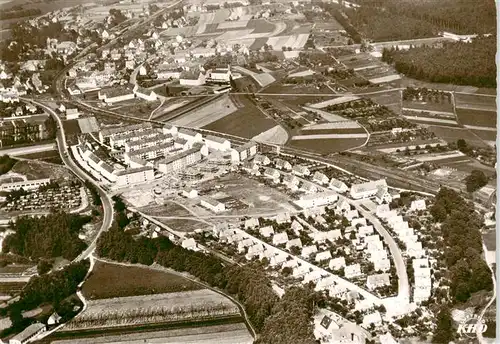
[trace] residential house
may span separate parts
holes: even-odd
[[[283,178],[283,184],[284,184],[290,189],[293,191],[299,190],[298,189],[298,185],[300,184],[300,180],[294,175],[290,174],[285,174]]]
[[[314,254],[318,252],[318,249],[316,245],[309,245],[311,246],[306,246],[302,248],[301,255],[303,258],[307,258],[312,254]]]
[[[270,164],[270,160],[267,156],[259,154],[256,154],[253,160],[255,164],[266,166]]]
[[[266,168],[264,172],[264,176],[268,177],[269,178],[273,179],[274,182],[279,182],[280,176],[279,170],[278,172],[277,170],[270,168]]]
[[[367,182],[359,184],[353,184],[351,187],[350,194],[353,199],[357,199],[368,198],[375,196],[381,187],[383,188],[387,188],[387,184],[385,178],[380,180]]]
[[[388,188],[386,187],[379,187],[377,192],[375,195],[375,200],[379,205],[385,203],[390,203],[392,200],[392,196],[389,192]]]
[[[330,260],[329,264],[329,268],[332,270],[339,270],[345,267],[346,265],[345,258],[343,257],[338,257]]]
[[[318,252],[315,257],[315,261],[318,263],[328,260],[329,260],[333,257],[332,256],[330,251],[325,251],[321,252]]]
[[[291,222],[291,228],[294,232],[295,235],[299,236],[300,234],[304,229],[302,225],[296,220],[293,220],[292,224]]]
[[[231,77],[231,73],[230,66],[226,67],[228,68],[217,68],[213,70],[209,71],[209,78],[214,82],[223,82],[227,83],[230,81]]]
[[[307,166],[299,165],[294,165],[292,168],[292,173],[296,175],[302,177],[311,175],[310,174],[310,172]]]
[[[273,237],[273,238],[272,242],[274,246],[285,244],[289,241],[288,236],[286,232],[281,232],[283,233],[276,233]]]
[[[260,235],[262,235],[264,237],[268,238],[274,235],[274,230],[272,226],[264,226],[266,227],[261,227],[259,230]]]
[[[366,285],[368,289],[369,290],[374,290],[381,287],[388,286],[390,285],[390,275],[386,273],[382,273],[382,274],[371,275],[367,277],[367,280]]]
[[[251,219],[246,219],[244,223],[244,227],[247,228],[255,228],[259,226],[259,220],[256,218],[249,218]]]
[[[277,214],[275,218],[274,218],[277,224],[281,224],[288,223],[291,221],[291,218],[289,213],[281,213]]]
[[[347,185],[343,182],[335,178],[331,178],[331,179],[329,183],[328,188],[332,189],[332,190],[340,193],[344,193],[348,191],[348,189]]]
[[[411,202],[410,209],[411,211],[415,211],[426,210],[426,201],[423,199],[419,199],[421,200],[416,200]]]
[[[345,278],[349,279],[353,279],[354,278],[359,277],[362,275],[361,268],[360,264],[358,263],[354,264],[345,266],[344,271]]]
[[[313,182],[324,185],[329,183],[329,181],[328,177],[324,174],[318,171],[316,171],[313,176]]]
[[[276,158],[274,161],[275,167],[282,170],[289,171],[292,169],[292,165],[287,161],[283,159],[279,158]]]
[[[305,192],[309,194],[313,194],[317,192],[318,190],[317,186],[313,183],[306,181],[304,181],[301,186],[300,189]]]
[[[286,249],[290,250],[293,246],[294,247],[302,248],[302,243],[300,239],[301,238],[296,238],[291,240],[286,243]]]
[[[362,322],[363,327],[368,328],[369,328],[371,324],[378,326],[381,324],[382,324],[382,319],[380,313],[377,311],[374,312],[369,314],[368,314],[363,317],[363,324]]]

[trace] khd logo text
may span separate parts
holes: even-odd
[[[479,331],[481,333],[485,333],[488,327],[485,320],[476,316],[473,317],[465,321],[459,325],[457,331],[459,334],[464,335],[467,337],[472,338],[476,337],[476,333]]]

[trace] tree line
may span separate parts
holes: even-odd
[[[143,237],[135,238],[130,232],[125,230],[128,222],[122,219],[127,217],[120,200],[115,197],[115,210],[120,209],[110,230],[100,236],[97,243],[96,251],[99,256],[122,262],[139,263],[149,265],[156,263],[180,272],[187,272],[211,286],[221,289],[234,296],[242,303],[255,330],[260,333],[259,343],[310,343],[314,343],[314,336],[310,325],[313,308],[313,302],[309,302],[314,292],[302,292],[291,289],[286,292],[284,297],[280,300],[274,291],[271,282],[262,270],[253,266],[224,266],[218,258],[210,254],[185,249],[165,237],[149,238]],[[277,342],[275,337],[276,333],[280,333],[281,339]]]
[[[382,56],[382,60],[390,64],[394,64],[395,69],[400,73],[416,79],[439,83],[449,83],[461,85],[496,88],[496,66],[495,62],[496,46],[496,35],[488,37],[484,37],[473,39],[471,43],[458,42],[450,43],[443,43],[443,48],[435,48],[426,46],[416,47],[405,51],[394,49],[384,49]]]
[[[480,230],[483,224],[481,217],[475,211],[473,205],[469,203],[454,190],[442,188],[439,192],[430,210],[434,220],[441,223],[441,230],[445,244],[443,257],[449,269],[450,285],[450,294],[454,303],[466,302],[473,293],[484,290],[489,291],[493,288],[490,270],[482,257],[483,251],[481,234]]]
[[[26,216],[20,217],[16,220],[9,223],[9,227],[14,233],[7,236],[3,242],[2,247],[2,252],[7,253],[12,253],[34,259],[40,258],[63,257],[66,259],[71,260],[78,256],[87,246],[78,236],[79,233],[83,226],[91,221],[91,217],[72,214],[68,214],[62,211],[55,210],[48,215],[37,218]]]

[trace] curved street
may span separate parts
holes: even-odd
[[[23,101],[30,102],[42,108],[56,120],[58,127],[56,140],[59,153],[63,162],[77,177],[83,181],[88,181],[93,184],[101,197],[103,212],[103,220],[100,228],[94,239],[91,243],[74,261],[79,261],[88,258],[95,249],[98,237],[100,236],[102,232],[110,228],[113,220],[113,207],[111,199],[104,189],[94,180],[90,177],[74,162],[69,153],[63,125],[59,116],[50,108],[44,104],[34,100],[25,98],[22,98]]]

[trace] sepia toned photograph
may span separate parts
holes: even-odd
[[[0,344],[496,344],[497,320],[496,211],[497,195],[497,5],[495,0],[92,0],[0,0]]]

